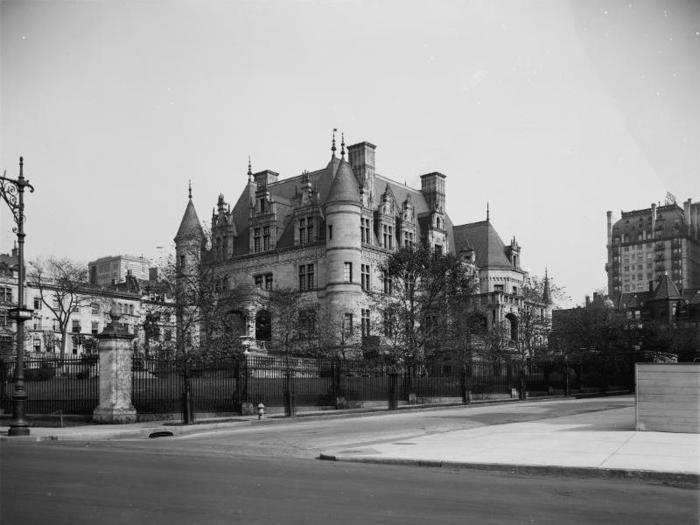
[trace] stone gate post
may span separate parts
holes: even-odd
[[[137,414],[132,404],[132,349],[131,342],[134,336],[128,332],[126,325],[119,322],[120,315],[113,304],[110,314],[111,321],[98,336],[99,362],[100,367],[99,384],[99,404],[93,413],[93,420],[100,423],[131,423],[136,421]]]

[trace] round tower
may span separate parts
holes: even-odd
[[[362,297],[361,282],[361,228],[361,205],[359,187],[350,164],[341,157],[340,162],[334,157],[329,164],[329,169],[336,171],[324,207],[326,226],[326,289],[325,299],[333,329],[342,328],[348,334],[351,322],[353,334],[360,333],[360,301]]]
[[[186,344],[195,344],[199,334],[199,327],[190,322],[194,317],[196,310],[196,305],[193,300],[196,295],[196,290],[205,238],[203,230],[192,201],[192,191],[190,182],[188,203],[176,235],[174,239],[176,247],[176,332],[176,343],[180,353],[184,352]]]
[[[192,199],[192,189],[190,183],[188,195],[188,203],[176,235],[174,239],[176,250],[176,263],[179,275],[183,275],[188,274],[195,270],[200,263],[205,239],[204,233],[196,212]]]

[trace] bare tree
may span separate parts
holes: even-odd
[[[68,338],[68,325],[73,314],[91,301],[86,292],[88,272],[86,267],[66,258],[57,258],[51,257],[45,260],[37,260],[30,262],[30,273],[29,278],[33,285],[39,290],[41,301],[49,310],[55,319],[60,335],[60,358],[64,360]]]
[[[465,263],[451,254],[437,254],[424,247],[414,248],[403,248],[391,255],[381,269],[385,276],[391,279],[393,290],[381,298],[383,311],[389,324],[387,340],[397,357],[409,366],[420,366],[429,358],[454,351],[455,347],[464,343],[463,322],[469,307],[469,301],[476,289],[476,278]]]

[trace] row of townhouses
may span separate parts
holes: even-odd
[[[95,348],[90,346],[96,337],[110,321],[110,312],[114,307],[121,316],[120,320],[134,336],[134,348],[137,353],[146,353],[152,345],[174,341],[176,332],[174,309],[172,300],[153,279],[149,280],[137,279],[129,273],[125,273],[121,282],[110,279],[110,286],[100,286],[95,283],[85,283],[76,295],[76,308],[68,318],[68,335],[65,351],[67,356],[81,356]],[[60,355],[60,335],[59,321],[50,308],[55,297],[53,284],[47,283],[44,287],[44,301],[39,286],[30,277],[26,283],[24,303],[32,312],[32,319],[24,324],[27,331],[25,350],[28,356]],[[17,253],[14,249],[11,254],[0,254],[0,355],[10,355],[15,344],[15,323],[8,315],[8,310],[18,304],[18,262]]]

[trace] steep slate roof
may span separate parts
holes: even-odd
[[[454,226],[454,244],[460,246],[467,243],[472,246],[476,254],[476,263],[479,268],[494,268],[513,269],[513,266],[507,258],[505,254],[505,246],[498,234],[493,227],[489,220]]]
[[[359,200],[359,184],[355,177],[351,166],[346,160],[333,156],[324,168],[308,173],[304,173],[268,184],[267,189],[270,193],[272,200],[278,203],[278,225],[283,229],[279,233],[277,248],[293,247],[294,240],[291,218],[293,210],[292,204],[299,188],[304,186],[307,176],[317,197],[317,202],[322,205],[331,199],[350,200]],[[375,172],[373,194],[375,205],[378,201],[388,185],[395,198],[396,210],[400,211],[404,201],[410,195],[417,222],[421,215],[427,214],[431,211],[421,191],[396,182]],[[233,249],[236,254],[249,254],[249,207],[250,191],[249,182],[232,208],[235,229],[238,235],[235,239]],[[445,215],[445,226],[450,252],[455,253],[453,226],[449,216]],[[342,172],[342,176],[332,196],[331,192],[337,178]]]
[[[189,199],[188,203],[181,222],[174,240],[189,238],[196,238],[200,239],[203,238],[203,230],[191,199]]]

